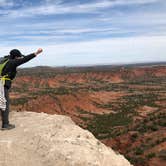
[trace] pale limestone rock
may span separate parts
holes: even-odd
[[[112,149],[107,147],[96,139],[90,132],[81,128],[74,123],[69,117],[58,115],[49,115],[44,113],[24,112],[11,112],[10,122],[15,123],[16,127],[15,129],[7,131],[0,131],[0,166],[130,166],[130,163],[121,155],[115,153]]]

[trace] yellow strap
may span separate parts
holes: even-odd
[[[7,80],[11,80],[11,79],[6,77],[9,75],[5,75],[0,78],[3,84],[4,86],[5,84],[6,79]]]

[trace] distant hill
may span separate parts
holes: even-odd
[[[122,64],[106,65],[101,65],[83,66],[76,66],[70,67],[72,66],[53,67],[45,66],[40,66],[28,68],[24,68],[18,69],[22,71],[22,73],[30,71],[33,73],[42,71],[44,70],[45,72],[50,71],[57,73],[61,73],[76,72],[94,71],[109,71],[114,68],[128,68],[143,67],[147,67],[162,66],[166,66],[166,62],[153,62],[149,63],[142,63],[126,64]]]

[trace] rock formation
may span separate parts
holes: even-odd
[[[15,129],[6,131],[0,131],[0,165],[3,166],[130,166],[130,163],[121,155],[116,153],[111,149],[107,147],[96,139],[89,131],[83,129],[78,126],[68,117],[60,115],[49,115],[44,113],[24,112],[11,112],[10,119],[11,123],[15,123],[16,127]]]

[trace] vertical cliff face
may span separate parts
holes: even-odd
[[[11,112],[11,122],[14,122],[16,124],[16,128],[12,130],[6,131],[0,131],[0,152],[0,165],[7,166],[56,166],[120,166],[130,166],[130,163],[121,155],[115,153],[112,149],[107,147],[96,139],[89,131],[82,129],[78,126],[69,118],[64,116],[56,115],[50,115],[42,113],[24,112]]]

